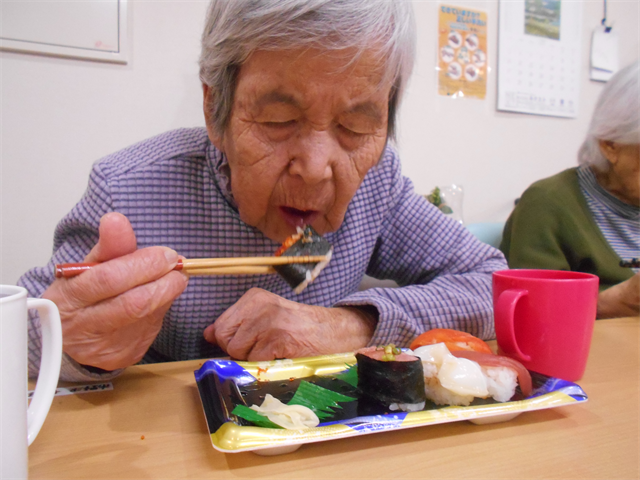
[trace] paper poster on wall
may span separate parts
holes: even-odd
[[[499,16],[498,71],[498,110],[573,118],[577,116],[579,102],[582,2],[563,0],[501,0]]]
[[[480,10],[441,4],[439,8],[438,45],[438,91],[440,95],[456,98],[471,98],[484,99],[486,95],[487,73],[487,13]]]

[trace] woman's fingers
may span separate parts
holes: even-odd
[[[148,319],[164,305],[169,304],[183,292],[188,282],[187,276],[178,271],[172,271],[156,280],[133,287],[120,294],[109,297],[104,300],[74,310],[72,323],[85,326],[82,329],[89,333],[108,332],[116,330],[129,324]]]
[[[205,329],[205,339],[219,346],[234,358],[253,361],[270,360],[277,358],[292,358],[350,351],[366,346],[371,338],[375,327],[375,320],[357,309],[349,308],[327,308],[302,304],[284,299],[276,295],[260,289],[251,289],[211,325]]]
[[[68,279],[60,279],[53,283],[64,297],[75,309],[93,305],[99,302],[124,293],[138,286],[154,281],[171,272],[176,265],[179,257],[175,251],[165,247],[150,247],[141,249],[127,255],[106,261],[75,277]]]
[[[81,364],[97,366],[108,370],[129,366],[140,360],[156,337],[162,325],[163,317],[174,300],[186,287],[189,278],[182,273],[173,270],[180,258],[174,250],[164,247],[151,247],[137,250],[135,234],[127,217],[117,213],[110,213],[102,217],[99,229],[100,237],[98,243],[84,260],[100,263],[85,273],[70,279],[56,279],[42,296],[53,301],[58,307],[62,321],[63,337],[63,350]]]
[[[63,350],[81,364],[91,365],[110,370],[131,365],[140,360],[157,335],[162,325],[163,317],[175,298],[181,294],[187,284],[187,277],[179,272],[173,271],[159,279],[130,289],[123,293],[95,304],[71,311],[59,307],[61,315],[63,331]]]
[[[278,296],[261,289],[254,288],[246,292],[235,304],[230,307],[212,324],[205,329],[204,336],[207,341],[218,346],[234,358],[246,359],[249,352],[258,339],[256,337],[264,334],[260,326],[262,322],[254,321],[258,318],[263,319],[273,327],[275,326],[272,321],[272,311],[280,309],[273,306],[278,304],[280,300],[285,301]],[[234,341],[234,345],[229,344]]]
[[[138,362],[144,355],[162,327],[162,321],[171,304],[186,288],[189,278],[182,273],[174,270],[179,258],[174,250],[164,247],[151,247],[137,250],[135,234],[128,219],[119,213],[108,213],[100,221],[100,237],[97,244],[85,258],[86,262],[99,262],[96,266],[76,277],[55,280],[42,296],[54,302],[58,307],[62,324],[63,350],[80,364],[94,366],[108,370],[126,367]]]
[[[115,212],[111,212],[104,215],[100,220],[99,233],[99,241],[85,258],[85,262],[103,262],[132,253],[137,250],[137,243],[134,231],[128,219],[122,214]]]

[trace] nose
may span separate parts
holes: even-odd
[[[329,131],[311,129],[298,137],[294,148],[291,152],[291,161],[289,165],[289,174],[300,177],[306,184],[316,184],[331,179],[333,172],[333,164],[339,153],[339,146],[337,141]]]

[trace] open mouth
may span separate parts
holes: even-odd
[[[281,214],[285,221],[290,225],[294,227],[300,227],[312,224],[319,214],[319,212],[315,210],[302,210],[291,207],[286,206],[282,206],[280,209]]]

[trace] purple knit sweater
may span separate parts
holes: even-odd
[[[387,147],[378,165],[369,172],[354,197],[339,230],[324,237],[334,246],[332,261],[302,294],[296,295],[283,279],[276,275],[192,277],[187,288],[167,312],[160,332],[142,362],[205,358],[224,354],[204,340],[202,331],[252,287],[259,287],[291,300],[321,306],[369,305],[378,309],[379,321],[371,344],[408,345],[415,336],[429,329],[438,327],[462,329],[484,339],[493,338],[491,272],[507,267],[501,252],[477,240],[461,225],[446,216],[413,191],[411,181],[402,176],[399,159],[392,147]],[[53,282],[53,264],[81,261],[97,241],[99,220],[106,212],[117,211],[129,217],[140,247],[166,245],[188,258],[258,256],[270,256],[280,246],[240,220],[229,186],[226,159],[210,142],[204,128],[175,130],[144,141],[106,157],[94,165],[86,192],[77,205],[61,220],[55,231],[53,255],[48,265],[30,270],[18,281],[36,298]],[[30,376],[37,373],[40,361],[40,328],[37,314],[31,314],[29,330],[29,358]],[[61,379],[75,381],[106,378],[119,372],[101,375],[90,372],[64,354]],[[376,278],[395,280],[401,288],[379,288],[357,291],[364,273]]]

